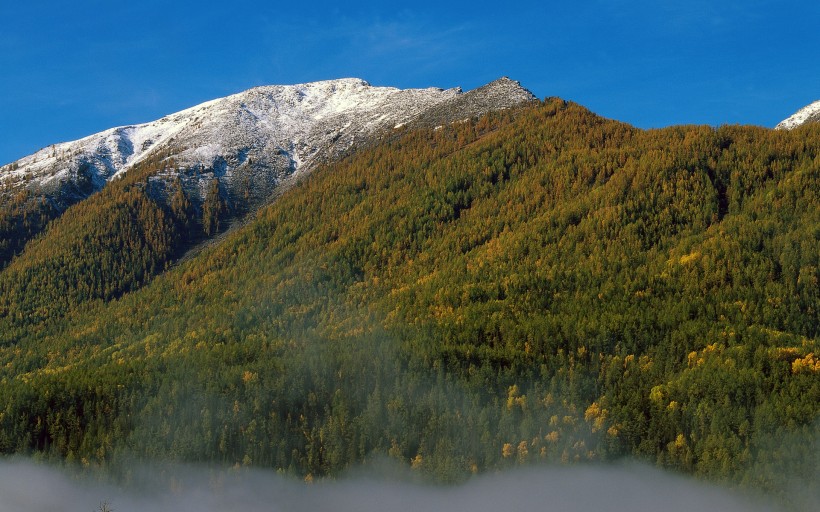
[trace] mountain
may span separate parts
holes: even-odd
[[[181,178],[189,190],[204,190],[203,181],[216,176],[226,188],[234,193],[240,182],[260,198],[266,197],[277,183],[290,174],[309,171],[317,162],[340,155],[417,119],[438,123],[447,123],[534,100],[534,96],[516,82],[503,78],[465,94],[459,89],[400,89],[388,87],[375,87],[360,79],[351,78],[294,85],[257,87],[241,93],[204,103],[149,123],[113,128],[75,141],[52,145],[4,167],[0,179],[11,190],[23,188],[45,190],[60,207],[83,198],[141,162],[159,154],[168,164],[167,170],[154,179]]]
[[[425,116],[337,159],[316,165],[310,174],[206,247],[179,260],[173,245],[191,219],[183,187],[175,185],[170,206],[149,185],[163,161],[139,164],[47,225],[0,273],[0,454],[26,455],[131,479],[135,459],[269,468],[306,479],[342,474],[359,463],[387,458],[438,481],[458,481],[475,474],[540,463],[566,464],[634,458],[716,482],[770,491],[800,510],[816,510],[817,449],[820,444],[820,174],[820,125],[786,132],[739,126],[685,126],[646,131],[599,116],[572,102],[554,98],[444,124]],[[450,119],[452,102],[435,107]]]
[[[820,122],[820,99],[804,107],[791,116],[777,124],[776,129],[792,129],[805,124]]]
[[[459,89],[400,89],[388,87],[375,87],[360,79],[341,79],[295,85],[260,87],[202,104],[149,123],[114,128],[71,142],[55,144],[0,169],[0,267],[21,251],[26,242],[67,209],[137,167],[144,168],[146,185],[153,198],[169,204],[178,184],[195,211],[201,213],[209,190],[216,190],[227,218],[246,214],[268,200],[276,187],[289,177],[308,173],[317,163],[333,160],[349,151],[373,143],[403,127],[417,125],[442,125],[532,101],[536,98],[517,82],[504,77],[465,94]]]

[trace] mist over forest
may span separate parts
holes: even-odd
[[[738,493],[638,464],[589,465],[574,467],[547,467],[520,469],[476,477],[458,486],[441,486],[419,482],[403,468],[387,461],[352,470],[341,478],[309,484],[264,470],[254,469],[204,469],[191,466],[156,467],[139,465],[131,469],[131,484],[126,488],[99,483],[91,473],[81,476],[25,460],[13,460],[0,463],[0,512],[44,512],[54,510],[69,512],[95,512],[103,503],[115,512],[219,512],[229,510],[253,512],[303,511],[366,512],[410,512],[440,510],[472,512],[494,512],[504,510],[535,510],[573,512],[604,510],[615,512],[641,512],[645,511],[686,512],[717,510],[728,512],[778,512],[782,510],[758,496]],[[798,509],[808,511],[819,502],[801,503]]]

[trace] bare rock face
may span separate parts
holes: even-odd
[[[788,118],[780,122],[776,127],[776,129],[785,129],[789,130],[795,128],[804,124],[820,122],[820,100],[819,100],[799,110],[794,114]]]
[[[161,195],[172,180],[181,180],[184,188],[195,199],[202,198],[209,183],[216,178],[227,196],[252,203],[262,201],[288,176],[311,171],[319,162],[334,158],[360,145],[372,142],[391,129],[407,124],[440,125],[533,101],[535,97],[517,82],[503,78],[467,93],[458,88],[399,89],[388,87],[375,87],[360,79],[350,78],[284,86],[264,86],[202,104],[145,124],[113,128],[75,141],[52,145],[0,169],[0,195],[8,197],[23,189],[46,196],[59,210],[81,200],[140,163],[152,159],[168,163],[163,170],[149,179],[151,190]]]

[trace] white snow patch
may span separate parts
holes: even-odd
[[[460,88],[447,89],[433,88],[404,90],[391,87],[375,87],[357,77],[292,85],[263,86],[200,104],[151,122],[114,128],[74,141],[52,145],[17,161],[0,172],[0,182],[14,186],[43,185],[55,186],[73,179],[82,171],[98,189],[161,150],[166,158],[174,158],[174,169],[212,168],[218,160],[225,163],[221,170],[226,172],[245,162],[264,171],[274,160],[289,173],[305,171],[325,157],[341,154],[358,142],[384,130],[402,127],[432,107],[449,102],[463,94]],[[499,95],[513,97],[516,92],[499,89]],[[223,177],[229,182],[234,173],[229,172]]]
[[[776,129],[784,129],[789,130],[801,125],[812,119],[816,119],[820,117],[820,99],[799,110],[794,114],[788,118],[780,122],[776,127]]]

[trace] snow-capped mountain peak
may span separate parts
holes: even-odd
[[[24,188],[41,190],[64,207],[103,187],[106,183],[152,156],[173,163],[173,169],[167,169],[165,178],[178,176],[189,191],[204,190],[206,181],[215,178],[230,192],[241,182],[261,199],[265,197],[285,176],[309,170],[319,161],[337,156],[394,128],[421,119],[453,121],[513,106],[534,99],[533,95],[516,82],[504,78],[464,94],[460,88],[403,89],[373,86],[357,77],[290,85],[259,86],[224,98],[212,100],[147,123],[112,128],[76,141],[55,144],[0,169],[0,182],[9,190]],[[161,173],[151,179],[163,180]]]
[[[785,129],[789,130],[810,122],[820,122],[820,99],[804,107],[791,116],[777,124],[776,129]]]

